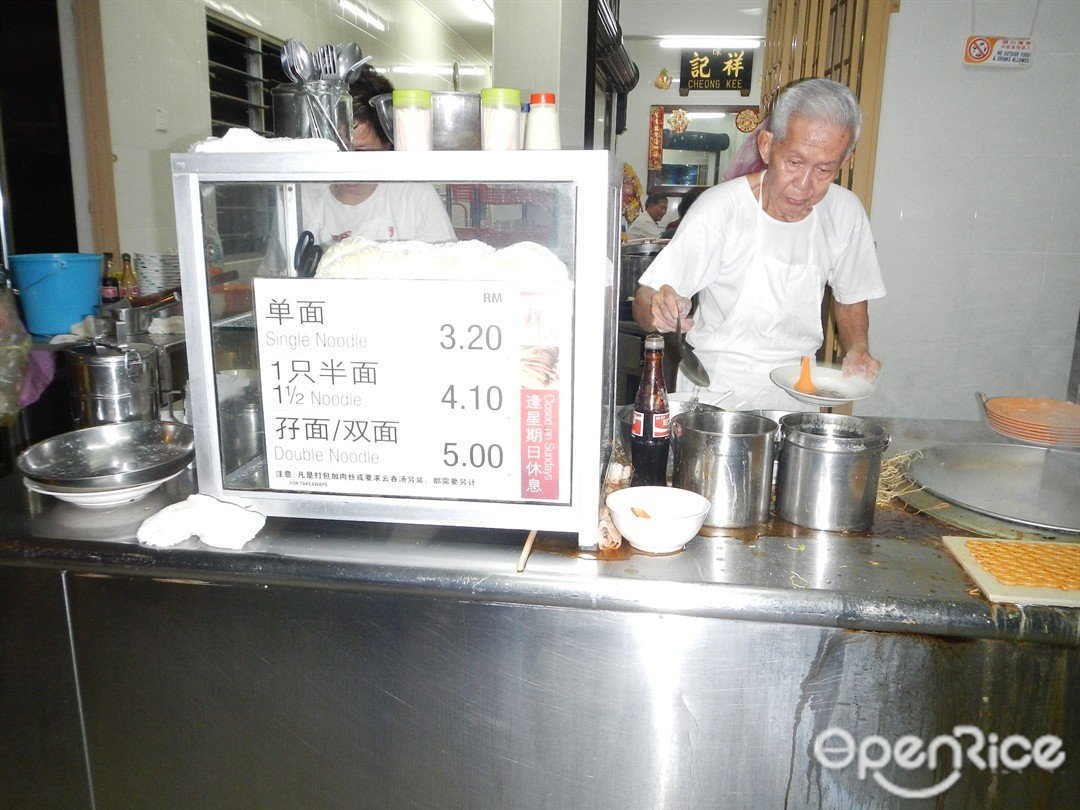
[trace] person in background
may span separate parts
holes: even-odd
[[[301,197],[304,228],[312,232],[316,242],[325,249],[330,245],[352,236],[360,236],[375,240],[418,240],[428,242],[455,241],[456,237],[445,204],[432,185],[420,183],[336,183],[304,186]],[[375,95],[393,92],[393,85],[368,65],[350,88],[353,104],[352,147],[357,152],[393,150],[393,145],[370,102]]]
[[[706,187],[695,187],[686,193],[681,199],[677,207],[677,218],[669,222],[661,234],[662,238],[669,239],[673,237],[681,221],[686,215],[687,212],[700,195],[704,192]]]
[[[645,211],[637,216],[626,231],[628,238],[660,238],[661,234],[660,222],[667,213],[668,205],[667,197],[662,194],[652,193],[646,198]]]
[[[629,226],[643,210],[640,196],[644,190],[636,173],[631,165],[623,162],[622,196],[621,213],[622,211],[621,231],[625,234]]]
[[[868,300],[884,296],[885,290],[867,215],[856,195],[833,182],[854,149],[861,129],[861,111],[849,88],[827,79],[812,79],[794,84],[779,97],[766,130],[760,127],[755,139],[765,168],[706,190],[696,201],[669,244],[644,273],[633,306],[635,320],[646,330],[674,331],[677,318],[710,375],[712,390],[735,392],[724,404],[727,409],[803,409],[807,408],[771,382],[768,374],[777,367],[798,363],[801,356],[815,354],[823,340],[820,307],[825,284],[832,286],[839,335],[845,349],[843,373],[873,379],[881,365],[869,351]],[[689,319],[690,296],[700,293],[699,317]],[[677,389],[689,390],[688,382],[680,375]]]

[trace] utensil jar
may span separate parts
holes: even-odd
[[[325,138],[351,149],[352,99],[344,82],[336,80],[320,80],[299,84],[286,83],[278,86],[272,91],[274,116],[275,135],[279,137],[300,138]]]
[[[778,516],[791,523],[820,530],[839,531],[864,531],[872,526],[883,451],[890,443],[890,437],[882,427],[867,420],[851,416],[807,412],[789,414],[781,419],[781,441],[777,474],[776,508]]]
[[[675,459],[673,485],[702,495],[710,500],[711,507],[703,525],[724,528],[737,528],[758,525],[768,521],[777,428],[777,423],[769,419],[742,412],[698,412],[677,415],[672,421],[673,446]]]

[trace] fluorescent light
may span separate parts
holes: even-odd
[[[380,18],[363,9],[355,3],[348,0],[339,0],[340,6],[343,10],[350,12],[362,21],[381,32],[386,31],[386,25]]]
[[[706,36],[673,36],[660,38],[659,47],[675,49],[724,49],[728,50],[739,49],[755,49],[761,46],[761,40],[756,37]]]
[[[458,0],[458,4],[462,11],[472,19],[479,22],[494,26],[494,16],[491,3],[487,0]]]
[[[687,117],[692,120],[717,119],[723,118],[728,114],[721,112],[688,112]]]

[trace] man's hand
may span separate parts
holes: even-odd
[[[850,348],[843,359],[842,364],[843,377],[860,376],[872,381],[875,378],[881,367],[881,363],[872,356],[865,344]]]
[[[670,285],[664,285],[658,290],[645,286],[640,286],[633,302],[633,312],[635,320],[644,330],[660,332],[675,332],[677,320],[681,321],[683,332],[687,332],[694,324],[693,319],[686,317],[691,307],[691,299],[680,296]]]

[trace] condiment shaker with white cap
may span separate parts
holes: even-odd
[[[528,150],[554,150],[561,149],[561,143],[558,114],[555,99],[555,94],[549,92],[531,93],[528,116],[525,125],[524,148]]]

